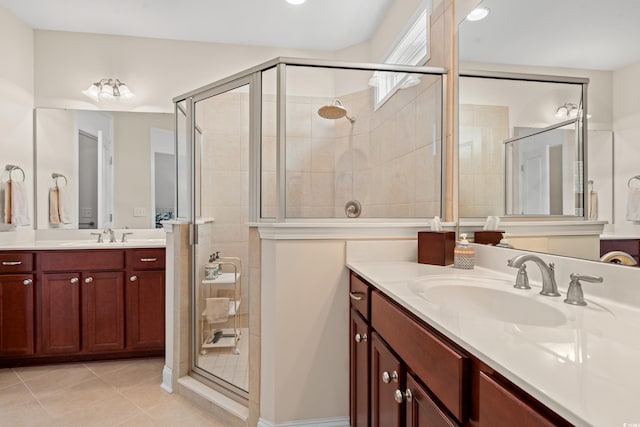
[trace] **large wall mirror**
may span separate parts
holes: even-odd
[[[637,112],[616,110],[614,106],[632,103],[617,101],[625,96],[619,86],[631,84],[626,71],[640,62],[640,51],[634,46],[637,26],[628,19],[640,12],[640,2],[623,1],[604,11],[600,2],[577,0],[532,2],[525,0],[486,0],[476,3],[490,11],[488,17],[479,21],[462,20],[458,29],[460,79],[459,84],[459,186],[458,209],[460,222],[473,222],[492,214],[516,221],[528,215],[552,220],[558,216],[592,219],[605,222],[604,233],[619,233],[634,225],[624,218],[628,179],[639,173],[625,158],[637,155],[623,139],[624,133],[632,134],[630,118]],[[589,80],[586,98],[586,175],[579,177],[579,157],[572,150],[579,141],[576,124],[568,121],[579,115],[582,98],[576,84],[531,83],[513,80],[478,78],[506,73],[557,76]],[[536,193],[530,201],[523,193],[523,180],[532,177],[536,183],[551,179],[559,183],[558,192]],[[541,153],[530,152],[521,142],[530,134],[549,136],[549,141],[538,143]],[[527,164],[539,166],[533,169],[538,175],[522,175]],[[551,165],[548,171],[541,169],[538,154],[546,156],[545,165]],[[582,197],[586,204],[582,207],[571,200]],[[572,256],[584,257],[579,252]]]
[[[36,139],[36,229],[59,228],[64,229],[143,228],[160,228],[160,220],[169,219],[173,215],[175,200],[175,160],[174,115],[162,113],[116,112],[52,109],[37,109],[35,113]]]

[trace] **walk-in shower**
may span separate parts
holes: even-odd
[[[193,224],[193,244],[188,252],[192,273],[191,354],[193,375],[245,398],[259,386],[259,370],[247,368],[259,365],[258,350],[261,337],[256,326],[260,298],[248,298],[260,291],[260,239],[255,226],[261,223],[305,222],[310,225],[317,222],[409,221],[442,216],[443,150],[445,113],[446,69],[279,58],[175,98],[178,123],[178,216]],[[221,256],[240,260],[238,274],[226,275],[224,280],[206,279],[203,271],[212,254],[218,252]],[[229,300],[229,311],[218,324],[213,322],[206,305]],[[238,338],[231,347],[216,348],[215,336]],[[413,85],[404,84],[408,79],[417,83]],[[370,83],[375,73],[376,86]]]

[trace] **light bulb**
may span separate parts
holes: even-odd
[[[488,8],[484,7],[478,7],[474,9],[465,17],[469,21],[477,21],[481,20],[485,18],[489,15],[490,11]]]

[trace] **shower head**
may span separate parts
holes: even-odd
[[[322,106],[323,107],[319,108],[318,113],[322,118],[334,120],[339,119],[344,117],[348,119],[351,123],[355,123],[355,118],[349,117],[347,114],[347,110],[339,99],[335,99],[333,103],[334,104]]]

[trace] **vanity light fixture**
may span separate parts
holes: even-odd
[[[490,11],[488,8],[484,7],[478,7],[474,9],[466,16],[466,20],[471,21],[477,21],[481,20],[485,18],[489,15]]]
[[[288,3],[294,5],[298,5],[302,4],[307,0],[286,0],[287,2]]]
[[[580,110],[576,104],[572,103],[566,103],[558,107],[555,113],[555,118],[567,118],[571,119],[577,117]],[[587,118],[591,118],[591,115],[587,114]]]
[[[107,78],[103,78],[98,82],[94,83],[88,88],[82,92],[87,96],[96,101],[100,101],[102,100],[106,101],[120,99],[124,100],[133,98],[134,95],[126,84],[117,79]]]

